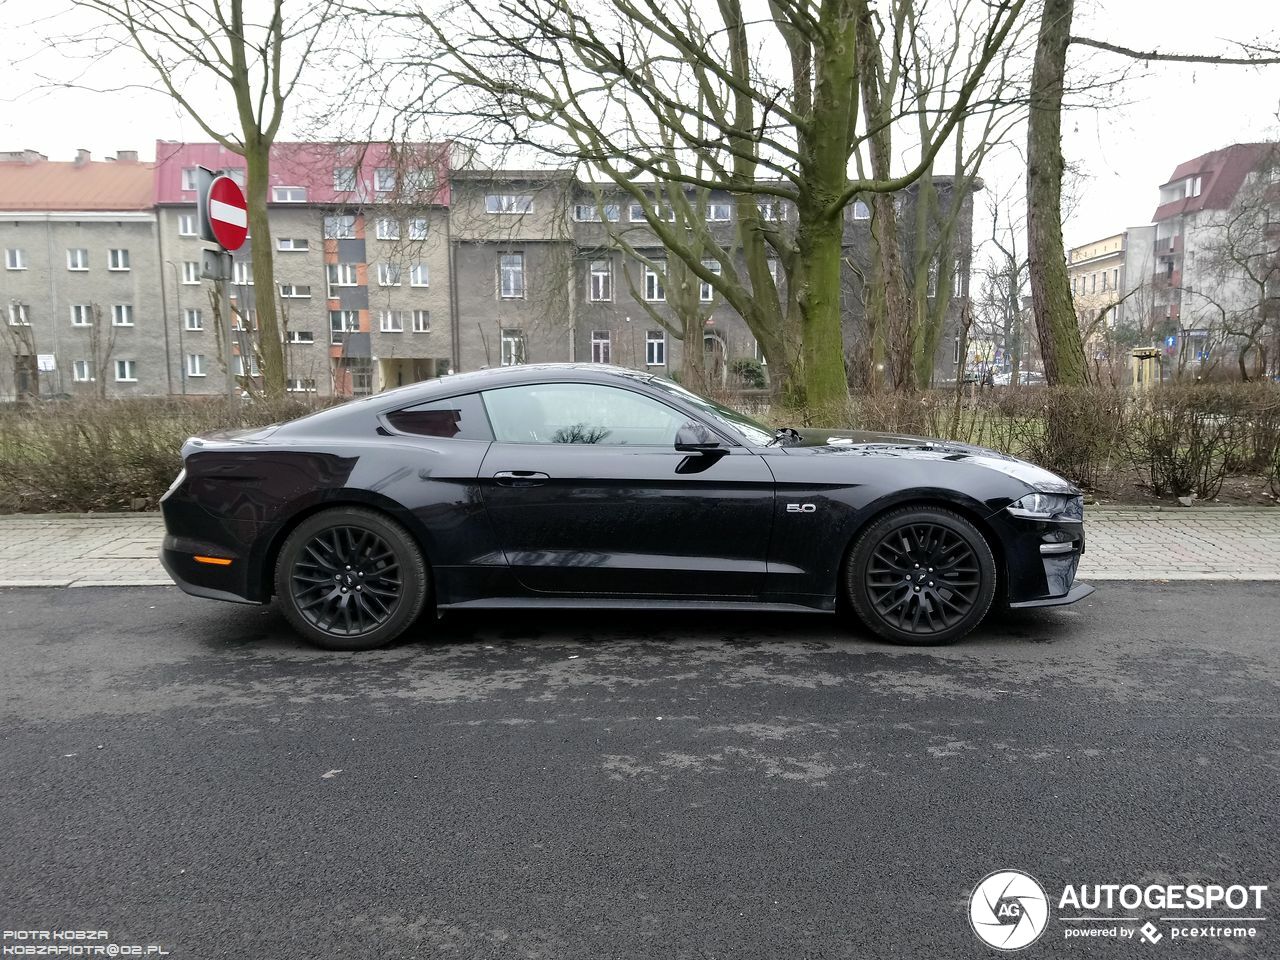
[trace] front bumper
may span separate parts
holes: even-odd
[[[1040,599],[1008,603],[1011,609],[1021,609],[1064,605],[1073,603],[1094,593],[1096,588],[1086,583],[1075,583],[1065,595]]]
[[[1013,608],[1057,605],[1075,602],[1094,591],[1092,587],[1074,583],[1079,564],[1085,549],[1085,536],[1083,522],[1079,520],[1047,520],[1023,518],[1002,511],[989,519],[992,524],[998,526],[1004,553],[1008,605]]]

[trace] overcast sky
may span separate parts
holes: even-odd
[[[1076,186],[1077,197],[1066,226],[1067,244],[1072,246],[1147,222],[1156,205],[1157,188],[1181,161],[1233,142],[1277,138],[1280,106],[1280,68],[1235,68],[1160,65],[1138,68],[1119,92],[1125,102],[1099,110],[1076,110],[1064,117],[1064,139],[1069,161],[1079,164],[1085,177]],[[72,83],[86,67],[57,46],[48,46],[39,38],[66,29],[65,20],[51,22],[66,0],[0,0],[0,15],[7,26],[6,57],[0,77],[0,149],[34,148],[54,159],[70,159],[81,146],[100,158],[122,149],[137,149],[144,160],[153,158],[155,139],[208,139],[198,127],[162,95],[136,90],[99,94],[71,89],[49,90],[33,78],[39,74]],[[1251,39],[1263,31],[1280,29],[1275,17],[1263,24],[1258,12],[1271,5],[1260,0],[1214,0],[1211,6],[1188,0],[1107,0],[1081,0],[1075,32],[1135,47],[1201,51],[1226,50],[1228,39]],[[1011,150],[992,160],[983,173],[994,192],[1017,188],[1023,175],[1018,155]],[[1076,49],[1074,76],[1117,69],[1123,63],[1118,57]],[[119,56],[111,61],[111,72],[122,84],[151,82],[145,67]],[[281,137],[299,136],[304,132],[286,120]],[[976,225],[979,240],[985,227]]]

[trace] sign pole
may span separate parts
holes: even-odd
[[[222,297],[227,317],[227,333],[225,347],[225,361],[226,367],[228,400],[233,404],[238,400],[238,385],[234,365],[234,350],[235,324],[231,301],[232,254],[226,251],[218,253],[222,291]],[[247,364],[245,368],[247,374],[248,370]]]
[[[197,168],[197,223],[199,236],[208,243],[217,243],[219,250],[205,251],[203,275],[219,284],[225,320],[225,358],[228,400],[234,404],[240,396],[235,368],[235,324],[231,305],[232,251],[241,248],[248,236],[248,219],[247,202],[238,184],[230,177],[201,166]],[[251,370],[243,351],[240,356],[243,372],[247,376]]]

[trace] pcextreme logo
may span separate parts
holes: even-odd
[[[1016,951],[1030,946],[1047,933],[1053,899],[1063,939],[1097,939],[1134,940],[1151,947],[1189,941],[1255,940],[1259,935],[1258,925],[1267,919],[1262,910],[1266,884],[1172,883],[1067,883],[1056,898],[1050,898],[1041,882],[1025,871],[1007,868],[989,874],[976,885],[969,899],[969,920],[974,933],[983,943],[1002,951]]]

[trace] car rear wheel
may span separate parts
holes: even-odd
[[[280,551],[275,574],[275,592],[285,615],[300,634],[315,645],[332,650],[370,650],[390,643],[418,618],[426,602],[429,590],[426,566],[421,550],[410,534],[399,524],[379,512],[362,508],[334,508],[307,518],[288,536]]]
[[[905,645],[933,645],[955,642],[979,624],[992,604],[996,586],[995,560],[987,540],[973,524],[955,512],[939,508],[910,507],[892,511],[874,521],[858,538],[846,567],[847,598],[865,626],[886,640]]]

